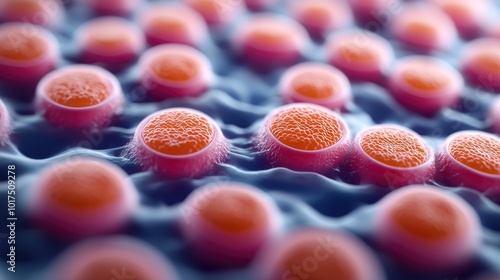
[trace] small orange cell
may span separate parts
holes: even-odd
[[[418,166],[424,163],[429,157],[425,144],[418,138],[414,135],[404,130],[388,128],[384,128],[382,129],[372,130],[363,136],[360,142],[361,148],[372,158],[378,161],[391,166],[405,168]]]
[[[83,35],[85,39],[84,43],[89,47],[97,49],[102,49],[102,51],[111,50],[117,50],[124,49],[128,50],[133,49],[133,46],[137,45],[140,40],[134,29],[131,29],[131,25],[127,22],[119,18],[111,17],[102,17],[104,18],[95,19],[89,22],[85,27]]]
[[[416,61],[411,68],[404,69],[401,74],[404,81],[410,86],[425,93],[433,93],[440,90],[444,89],[452,83],[451,79],[446,69],[436,67],[435,63],[429,61],[424,60],[420,61]]]
[[[191,56],[180,53],[167,53],[158,56],[151,62],[150,66],[154,73],[159,77],[168,81],[183,82],[191,80],[195,78],[199,75],[201,71],[199,63],[196,59]]]
[[[155,117],[147,123],[142,132],[142,138],[145,144],[150,148],[164,154],[179,156],[192,154],[202,150],[208,146],[214,138],[215,131],[210,121],[203,116],[186,110],[177,110],[173,111],[168,111]]]
[[[294,78],[291,83],[292,88],[299,94],[311,98],[315,98],[320,99],[332,97],[338,89],[339,85],[337,80],[331,75],[322,71],[313,71],[301,73]]]
[[[83,107],[88,107],[99,104],[108,98],[111,93],[111,84],[101,75],[87,71],[83,71],[75,70],[62,73],[47,83],[45,90],[48,97],[55,102],[65,106],[78,108]]]
[[[0,33],[0,40],[3,44],[0,44],[0,57],[5,59],[17,61],[26,61],[35,60],[41,58],[48,52],[49,46],[45,39],[38,33],[22,33],[19,26],[13,25],[2,29]]]
[[[208,24],[215,25],[222,24],[227,22],[231,20],[240,13],[243,7],[242,1],[227,0],[184,0],[184,2],[199,13],[205,20]]]
[[[462,57],[462,70],[464,75],[470,83],[478,86],[482,89],[492,92],[500,92],[500,39],[494,38],[481,38],[470,42],[467,46]]]
[[[481,134],[465,134],[455,138],[455,139],[449,143],[448,149],[450,154],[454,159],[475,170],[485,173],[495,175],[500,175],[500,139],[491,135]]]
[[[313,107],[300,106],[298,107],[290,107],[277,113],[272,119],[269,125],[269,130],[274,137],[282,143],[290,147],[301,150],[320,150],[331,146],[335,144],[342,138],[343,134],[341,126],[337,118],[323,111],[317,109]]]

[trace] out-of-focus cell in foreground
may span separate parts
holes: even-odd
[[[70,158],[51,165],[44,169],[39,176],[30,195],[29,213],[30,217],[37,226],[56,236],[71,240],[122,231],[127,225],[133,212],[138,205],[138,194],[132,182],[127,178],[127,174],[116,166],[106,161],[92,158]]]
[[[122,236],[111,236],[109,237],[97,238],[91,239],[77,243],[62,253],[52,265],[48,274],[47,280],[130,280],[134,279],[139,280],[179,280],[178,275],[170,261],[149,244],[134,238]]]
[[[239,266],[248,264],[261,249],[266,244],[274,240],[281,231],[281,222],[278,208],[267,194],[254,187],[242,183],[228,182],[226,183],[213,183],[198,189],[189,196],[183,206],[182,210],[181,223],[185,239],[195,255],[201,261],[218,267],[223,266]]]
[[[326,280],[336,279],[349,280],[381,280],[385,279],[383,271],[377,259],[367,246],[350,234],[342,232],[308,228],[294,231],[278,241],[274,242],[267,247],[260,256],[255,267],[255,279],[271,280],[282,279],[303,279]]]
[[[110,126],[112,122],[112,117],[124,106],[124,96],[120,85],[116,77],[109,72],[97,66],[85,65],[71,65],[55,70],[44,77],[37,86],[35,101],[35,105],[38,112],[48,121],[57,126],[71,129],[75,129]]]
[[[482,38],[470,42],[466,46],[461,58],[462,70],[463,74],[469,83],[483,90],[491,92],[500,93],[500,39],[492,38]]]
[[[0,22],[23,22],[48,27],[54,27],[61,21],[64,11],[61,0],[2,0],[0,3]]]
[[[279,107],[268,114],[263,122],[255,140],[256,149],[262,153],[262,158],[266,165],[274,167],[285,167],[297,171],[304,171],[317,172],[323,174],[329,174],[338,168],[343,161],[350,147],[350,130],[340,115],[321,106],[303,103],[296,103]]]
[[[131,157],[146,169],[151,169],[157,173],[170,178],[194,178],[203,176],[213,171],[217,164],[222,162],[227,156],[228,144],[216,123],[208,116],[198,111],[186,108],[170,108],[155,113],[149,116],[139,124],[127,153],[127,157]]]
[[[475,254],[479,247],[481,226],[477,215],[473,208],[462,199],[456,195],[438,188],[424,185],[413,185],[396,190],[384,197],[379,203],[375,218],[374,235],[376,241],[384,251],[396,261],[408,267],[423,273],[453,273],[465,268]]]
[[[375,125],[364,129],[356,135],[347,163],[347,168],[351,176],[355,183],[362,184],[366,183],[373,184],[384,187],[400,187],[416,183],[423,183],[433,178],[434,172],[434,153],[428,144],[416,133],[406,128],[396,125]]]

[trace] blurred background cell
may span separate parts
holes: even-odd
[[[481,38],[469,42],[463,51],[461,57],[461,69],[464,76],[471,85],[483,90],[496,93],[500,93],[500,39],[492,38]]]
[[[61,22],[64,15],[64,10],[61,0],[4,0],[0,2],[0,21],[5,22],[23,22],[48,27],[54,27]]]
[[[242,13],[244,9],[244,5],[243,0],[183,0],[184,4],[185,3],[195,10],[204,18],[208,25],[213,26],[217,26],[226,24],[233,20],[237,17]]]
[[[280,0],[244,0],[244,2],[247,8],[248,9],[252,11],[260,11],[265,10],[280,2],[278,1]]]
[[[101,15],[123,16],[127,16],[131,14],[144,0],[75,0],[78,1],[87,7],[96,14]]]

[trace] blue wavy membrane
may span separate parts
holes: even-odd
[[[252,149],[253,136],[267,113],[282,104],[274,88],[284,69],[264,74],[256,73],[244,66],[233,55],[228,46],[229,38],[249,13],[223,30],[211,30],[211,36],[200,48],[213,63],[217,78],[215,85],[201,97],[169,100],[162,102],[146,102],[138,89],[136,64],[117,74],[129,101],[126,110],[116,117],[112,126],[101,130],[86,130],[73,133],[49,125],[38,115],[34,113],[31,101],[16,97],[17,92],[4,85],[0,88],[0,96],[7,106],[14,120],[12,138],[0,151],[0,166],[16,164],[18,193],[17,272],[7,274],[5,261],[7,249],[5,239],[1,239],[0,248],[2,262],[0,266],[0,279],[25,280],[40,279],[57,255],[71,244],[56,239],[30,225],[25,218],[26,200],[36,180],[40,169],[66,158],[78,156],[91,156],[109,160],[124,169],[130,176],[141,194],[141,206],[135,213],[132,226],[125,234],[145,240],[170,258],[184,280],[209,280],[252,279],[251,267],[227,270],[208,270],[194,264],[177,229],[176,223],[179,216],[179,206],[192,191],[210,182],[238,181],[248,183],[264,190],[275,200],[285,220],[287,230],[309,226],[349,231],[367,243],[380,258],[389,280],[411,279],[465,279],[478,273],[493,271],[500,272],[500,207],[477,192],[469,189],[441,187],[460,196],[473,206],[479,215],[483,226],[483,244],[471,270],[461,275],[432,276],[419,274],[400,267],[373,246],[370,234],[371,220],[379,200],[390,191],[367,185],[351,185],[340,180],[305,172],[295,172],[282,168],[268,168],[257,159],[258,153]],[[196,180],[165,180],[149,172],[144,172],[132,161],[121,156],[140,120],[162,108],[187,107],[199,110],[213,117],[231,144],[230,161],[222,164],[215,174]],[[353,135],[365,127],[382,123],[399,124],[414,130],[423,136],[434,149],[440,145],[445,137],[457,131],[472,129],[486,131],[491,129],[485,115],[495,95],[473,88],[466,88],[463,100],[456,108],[444,110],[432,118],[425,118],[404,109],[394,101],[383,86],[365,83],[353,84],[353,99],[343,114]],[[76,63],[76,47],[72,37],[74,28],[94,16],[71,3],[67,8],[65,23],[54,32],[61,43],[64,59],[60,66]],[[321,61],[324,54],[320,44],[311,43],[303,61]],[[457,55],[463,47],[463,42],[447,53],[433,53],[456,66],[458,61]],[[0,173],[0,190],[2,201],[6,201],[6,171]],[[411,54],[392,41],[398,57]],[[6,221],[6,202],[0,211],[0,221]],[[283,14],[283,2],[271,10]],[[0,233],[7,231],[2,227]]]

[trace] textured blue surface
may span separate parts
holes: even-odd
[[[82,155],[89,155],[106,159],[120,166],[131,176],[141,195],[141,206],[134,215],[132,228],[124,234],[138,237],[150,243],[170,258],[179,271],[183,280],[209,280],[251,279],[251,268],[208,271],[193,265],[176,225],[179,214],[179,206],[191,191],[211,182],[242,181],[263,189],[276,201],[286,222],[286,229],[309,226],[346,230],[362,238],[380,257],[389,280],[406,279],[466,279],[478,273],[490,271],[500,272],[500,207],[473,190],[459,188],[447,189],[457,193],[477,210],[483,226],[483,243],[472,270],[462,275],[429,276],[416,274],[400,267],[373,246],[370,234],[372,217],[378,200],[390,191],[367,185],[350,185],[341,181],[311,173],[299,173],[281,168],[268,169],[256,160],[256,153],[252,148],[253,137],[265,115],[282,103],[275,89],[283,69],[262,75],[255,73],[237,61],[228,46],[231,34],[245,17],[241,17],[225,30],[213,30],[200,47],[213,63],[217,77],[215,85],[201,97],[152,103],[144,101],[141,89],[137,84],[137,70],[135,66],[117,74],[129,101],[125,113],[117,116],[112,126],[104,129],[71,134],[47,124],[44,119],[34,113],[31,102],[12,97],[16,94],[4,86],[0,90],[0,96],[7,105],[14,120],[11,141],[0,150],[0,168],[6,169],[6,164],[17,165],[18,207],[19,218],[17,233],[17,274],[7,274],[4,260],[0,265],[0,279],[39,279],[57,255],[70,245],[34,228],[24,219],[25,199],[35,183],[40,169],[64,158]],[[141,172],[134,163],[120,156],[133,134],[137,124],[148,115],[160,109],[179,106],[197,109],[213,117],[231,144],[230,161],[222,165],[217,174],[196,180],[165,180],[149,172]],[[472,88],[465,90],[463,100],[457,108],[444,110],[433,118],[424,118],[399,106],[382,86],[371,84],[353,83],[353,99],[343,114],[353,134],[370,125],[384,123],[396,123],[414,130],[420,134],[435,148],[441,144],[444,138],[454,132],[469,129],[488,131],[490,125],[486,119],[486,112],[495,95]],[[90,13],[82,12],[81,7],[69,5],[64,25],[54,32],[62,45],[64,60],[59,66],[75,63],[76,47],[72,38],[75,27],[92,17]],[[303,61],[324,61],[324,51],[321,45],[311,42]],[[457,55],[463,47],[462,41],[449,53],[434,53],[456,66],[458,62]],[[0,200],[6,201],[6,172],[0,172]],[[5,258],[6,246],[5,239],[0,239],[1,260]],[[398,57],[410,54],[393,43]],[[6,210],[0,208],[0,221],[5,221]],[[272,10],[283,14],[281,3]]]

